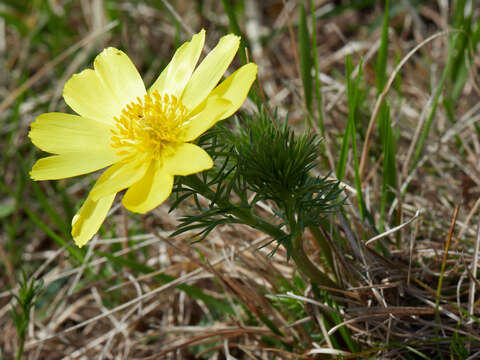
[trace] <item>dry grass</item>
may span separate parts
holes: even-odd
[[[472,52],[472,67],[455,109],[455,124],[449,122],[445,106],[439,106],[422,157],[411,173],[412,153],[419,133],[448,56],[448,35],[441,35],[421,46],[404,64],[386,98],[391,107],[391,122],[397,137],[396,155],[399,189],[407,191],[391,206],[385,226],[387,230],[404,223],[420,210],[420,215],[407,225],[366,246],[365,241],[378,235],[369,223],[360,220],[354,186],[353,159],[348,161],[345,182],[350,198],[345,214],[330,218],[336,229],[324,229],[331,241],[343,290],[321,298],[294,268],[282,249],[269,258],[273,245],[258,249],[270,239],[254,229],[230,225],[217,228],[201,243],[191,244],[189,234],[169,239],[181,212],[168,213],[167,203],[141,218],[114,206],[102,231],[79,263],[40,225],[44,225],[71,245],[67,230],[72,213],[87,193],[93,177],[35,184],[27,178],[28,169],[39,156],[26,137],[31,120],[44,111],[67,111],[60,94],[64,83],[71,75],[91,64],[92,57],[107,45],[122,47],[131,57],[149,85],[180,42],[202,27],[206,28],[209,48],[228,30],[229,21],[219,0],[204,0],[202,11],[190,1],[171,1],[171,12],[154,2],[84,0],[72,2],[65,11],[66,1],[51,1],[42,5],[27,2],[24,10],[5,4],[5,11],[23,25],[15,27],[8,18],[0,20],[0,101],[0,147],[3,176],[0,203],[0,359],[13,359],[18,343],[15,328],[8,314],[21,268],[46,284],[30,322],[24,359],[273,359],[381,358],[390,359],[439,358],[439,354],[469,358],[480,357],[478,275],[477,266],[480,237],[477,233],[480,180],[480,144],[476,123],[479,118],[478,54]],[[359,115],[359,145],[364,147],[366,132],[376,101],[374,64],[380,38],[382,7],[377,4],[359,9],[347,8],[331,14],[332,7],[351,4],[347,1],[316,0],[317,36],[326,129],[321,174],[335,169],[348,113],[344,72],[346,54],[352,54],[355,64],[363,56],[364,96]],[[298,1],[243,1],[241,26],[251,43],[250,59],[259,64],[259,80],[271,108],[277,107],[280,115],[289,114],[289,123],[298,130],[306,126],[304,101],[289,26],[297,27]],[[449,11],[442,1],[427,1],[416,7],[405,0],[391,17],[388,74],[418,44],[433,35],[449,29]],[[380,216],[382,160],[378,132],[373,131],[362,183],[366,205],[377,223]],[[231,315],[179,290],[178,285],[190,285],[233,308]],[[306,233],[311,257],[322,267],[318,249]],[[382,240],[391,256],[382,255],[375,245]],[[123,264],[103,256],[100,251],[126,260]],[[357,344],[356,354],[348,347],[346,337]],[[176,278],[166,284],[163,274]],[[264,203],[265,217],[272,210]]]

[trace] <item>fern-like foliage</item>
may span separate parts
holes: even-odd
[[[322,216],[335,210],[344,201],[340,199],[342,190],[337,181],[329,180],[328,176],[320,177],[312,176],[311,171],[316,165],[320,140],[317,136],[306,133],[297,135],[289,127],[287,121],[280,122],[275,113],[273,118],[261,108],[258,113],[253,115],[245,115],[236,121],[236,132],[224,125],[217,126],[202,137],[198,142],[214,159],[215,165],[213,169],[198,175],[179,177],[174,190],[178,195],[171,209],[176,208],[180,203],[189,198],[193,199],[194,208],[192,214],[182,217],[175,235],[192,230],[197,230],[198,241],[203,240],[217,225],[231,223],[241,223],[261,229],[270,235],[288,250],[291,234],[302,231],[307,227],[319,224]],[[276,216],[267,220],[258,216],[254,210],[257,201],[268,201],[272,206]],[[198,196],[202,196],[208,199],[208,206],[201,206]],[[285,224],[288,232],[283,231]]]

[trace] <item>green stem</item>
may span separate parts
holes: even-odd
[[[22,337],[19,340],[19,345],[15,359],[16,360],[21,360],[24,351],[24,347],[25,339],[26,338]]]
[[[310,0],[311,15],[312,35],[312,43],[311,43],[313,54],[314,65],[315,77],[315,94],[317,106],[318,116],[318,122],[321,136],[324,137],[324,132],[323,106],[322,99],[321,84],[319,78],[319,68],[317,47],[316,26],[316,20],[315,15],[313,9],[315,9],[314,5],[313,0]],[[324,147],[326,143],[322,142],[321,146]],[[322,154],[324,153],[322,150]]]
[[[302,235],[300,232],[299,234],[293,237],[291,255],[295,262],[298,267],[303,274],[310,278],[311,281],[324,286],[332,288],[338,288],[338,285],[330,279],[330,278],[317,268],[317,266],[312,263],[305,252]]]
[[[329,244],[326,240],[319,228],[315,226],[313,226],[309,228],[317,244],[320,247],[331,270],[334,271],[334,263],[331,248]]]

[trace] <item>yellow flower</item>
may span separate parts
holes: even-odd
[[[128,188],[122,200],[123,205],[130,211],[144,213],[160,205],[171,194],[174,175],[187,175],[209,169],[213,166],[213,161],[207,153],[192,142],[217,122],[230,116],[242,105],[256,76],[257,66],[253,63],[245,64],[217,86],[239,48],[239,38],[231,34],[224,37],[196,68],[205,40],[205,31],[201,30],[179,48],[168,65],[148,91],[134,65],[125,53],[114,48],[107,48],[96,57],[93,70],[88,69],[76,74],[64,85],[63,96],[66,102],[78,115],[59,113],[48,113],[40,115],[31,125],[30,138],[37,147],[54,155],[38,160],[29,175],[35,180],[46,180],[66,178],[88,173],[110,166],[98,179],[85,202],[72,221],[72,235],[76,244],[80,247],[86,244],[100,228],[113,202],[117,192]]]

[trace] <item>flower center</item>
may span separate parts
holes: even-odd
[[[148,93],[144,96],[143,100],[139,97],[134,101],[126,105],[122,110],[120,115],[114,118],[116,126],[112,129],[111,146],[116,149],[119,156],[137,155],[141,154],[145,156],[145,160],[160,160],[163,156],[168,155],[172,152],[175,145],[182,142],[184,128],[183,124],[187,121],[188,110],[175,96],[166,94],[162,97],[156,89],[153,93]]]

